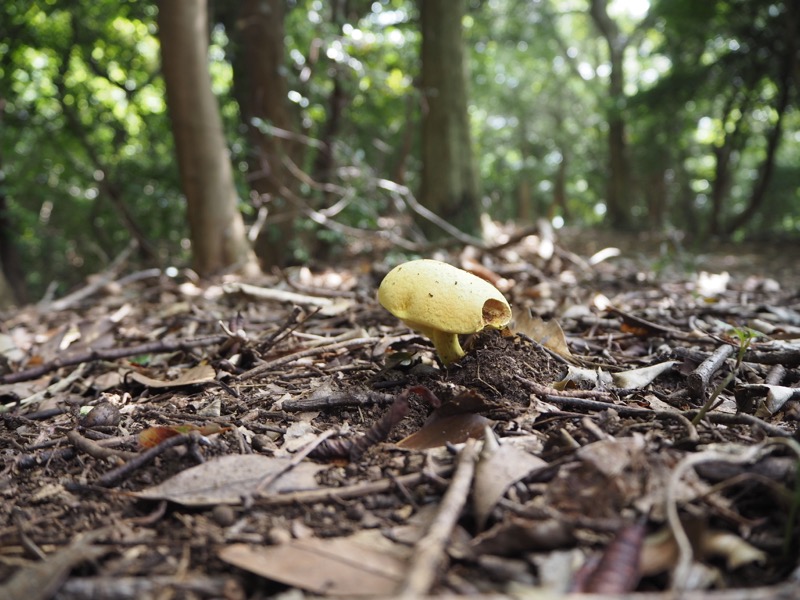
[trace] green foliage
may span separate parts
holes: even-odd
[[[797,11],[787,0],[655,0],[647,13],[632,10],[643,3],[610,2],[610,13],[624,38],[624,96],[609,107],[609,63],[607,49],[592,22],[587,0],[474,0],[464,22],[471,82],[470,114],[485,208],[494,219],[513,219],[523,225],[539,217],[558,218],[572,225],[600,224],[606,207],[608,110],[624,118],[631,174],[630,210],[639,227],[677,228],[702,233],[714,217],[727,221],[746,207],[763,167],[769,135],[777,121],[786,60],[796,48]],[[179,187],[155,33],[155,3],[64,0],[33,2],[7,0],[0,11],[0,100],[4,103],[0,133],[1,184],[15,226],[14,234],[34,298],[55,280],[63,289],[102,268],[140,231],[155,253],[139,260],[160,265],[186,259],[184,204]],[[306,183],[299,189],[306,205],[346,226],[380,230],[407,208],[379,182],[390,180],[417,190],[419,169],[418,130],[424,105],[417,89],[420,39],[417,4],[408,0],[337,3],[295,0],[288,2],[285,23],[289,99],[309,140],[299,166],[315,182],[338,185],[339,192]],[[800,121],[795,67],[779,150],[764,205],[742,232],[800,233],[796,207],[800,201]],[[249,198],[248,145],[232,90],[234,74],[228,60],[232,34],[219,24],[211,27],[210,63],[242,199]],[[299,223],[298,259],[316,254],[307,241],[316,234],[328,247],[350,242],[348,229],[328,230],[315,220]],[[729,151],[730,171],[719,208],[712,203],[721,151]],[[322,169],[321,140],[330,146],[331,162]],[[248,220],[256,219],[256,209],[244,200],[241,207]]]
[[[131,239],[128,220],[136,223],[161,257],[180,254],[180,243],[185,227],[174,164],[162,83],[158,76],[158,45],[154,37],[153,6],[140,3],[81,3],[52,1],[46,4],[22,2],[6,3],[0,43],[10,50],[3,59],[0,94],[6,101],[2,142],[6,194],[29,284],[37,295],[53,281],[66,288],[81,280],[86,273],[101,270]]]

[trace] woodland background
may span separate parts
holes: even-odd
[[[142,266],[192,265],[201,276],[231,269],[333,261],[352,252],[418,253],[425,243],[453,235],[454,225],[466,236],[480,235],[480,214],[524,227],[543,217],[553,225],[686,235],[688,240],[796,238],[800,229],[800,119],[798,108],[799,3],[767,0],[443,0],[170,1],[4,1],[0,12],[0,303],[7,305],[58,295],[109,264],[135,241],[130,261]]]

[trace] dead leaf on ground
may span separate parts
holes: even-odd
[[[540,552],[569,547],[575,542],[572,525],[564,520],[554,519],[537,520],[518,517],[510,517],[477,536],[470,542],[470,548],[475,555],[489,554],[503,556],[511,556],[526,552]]]
[[[546,467],[547,463],[542,459],[529,453],[510,443],[498,444],[491,429],[487,428],[484,445],[476,469],[473,485],[473,504],[475,516],[479,529],[483,529],[490,513],[511,485],[527,476],[534,471]]]
[[[195,467],[190,468],[161,483],[133,494],[137,498],[153,500],[167,500],[187,506],[204,506],[222,504],[235,505],[259,492],[258,487],[261,482],[289,466],[292,459],[249,454],[251,455],[230,455],[218,457]],[[318,485],[314,476],[325,467],[308,462],[302,462],[280,476],[260,493],[285,493],[302,490],[317,489]]]
[[[624,389],[640,389],[650,384],[660,375],[670,370],[678,361],[667,361],[645,367],[623,371],[612,374],[612,379],[616,387]]]
[[[7,600],[48,600],[53,597],[74,567],[84,562],[94,560],[109,552],[112,548],[92,545],[85,539],[81,539],[48,556],[43,560],[18,570],[15,575],[0,587],[0,598]]]
[[[170,380],[162,380],[156,379],[135,371],[131,372],[129,376],[130,379],[150,388],[169,388],[200,384],[209,382],[215,380],[216,374],[214,368],[207,363],[200,363],[197,366],[181,371],[177,378]]]
[[[432,413],[423,426],[418,430],[397,443],[398,447],[421,450],[443,446],[449,443],[456,444],[465,442],[469,439],[480,439],[483,435],[485,426],[493,424],[491,420],[476,413],[487,410],[493,405],[478,393],[467,391],[446,402]]]
[[[390,552],[384,546],[389,542],[377,531],[370,531],[366,535],[350,536],[342,538],[294,540],[284,544],[266,547],[254,547],[243,544],[234,544],[223,549],[219,554],[222,560],[263,577],[321,595],[389,597],[401,582],[407,567],[406,560],[413,548],[394,544]]]
[[[529,310],[523,310],[516,315],[513,326],[510,328],[513,333],[520,333],[525,335],[545,347],[568,360],[574,360],[568,345],[566,337],[558,321],[554,319],[545,322],[541,317],[534,317]]]

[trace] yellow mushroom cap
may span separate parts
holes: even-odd
[[[511,308],[502,293],[490,283],[466,271],[436,260],[422,259],[404,263],[394,268],[385,277],[378,290],[378,300],[383,307],[411,327],[422,331],[433,330],[456,334],[471,334],[488,327],[503,328],[512,318]]]

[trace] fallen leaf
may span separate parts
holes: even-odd
[[[183,471],[161,483],[133,494],[139,498],[153,500],[168,500],[187,506],[202,506],[222,504],[240,504],[242,500],[257,493],[282,493],[319,488],[314,476],[325,467],[308,462],[302,462],[286,472],[262,490],[258,490],[259,484],[267,478],[287,468],[291,462],[290,458],[279,458],[251,454],[247,455],[228,455],[219,457]]]
[[[143,448],[151,448],[156,446],[168,438],[196,431],[201,435],[205,436],[222,432],[231,429],[230,427],[223,427],[215,422],[204,426],[198,426],[190,424],[171,426],[162,426],[152,427],[142,430],[139,434],[139,445]]]
[[[483,435],[485,426],[490,425],[492,421],[476,413],[488,410],[493,406],[486,398],[479,394],[471,391],[465,391],[444,403],[431,414],[423,426],[416,432],[399,441],[397,447],[413,449],[428,449],[453,444],[463,443],[469,439],[480,439]]]
[[[470,547],[474,554],[478,556],[485,554],[504,556],[513,556],[531,552],[540,552],[569,547],[575,543],[575,538],[572,525],[563,520],[555,519],[538,520],[526,519],[518,517],[510,517],[472,539]]]
[[[478,439],[482,437],[485,426],[493,422],[479,414],[459,414],[440,418],[428,423],[418,430],[397,443],[397,447],[420,450],[444,446],[449,443],[454,444],[462,443],[471,438]]]
[[[601,369],[591,369],[570,365],[565,376],[561,381],[554,383],[552,387],[559,390],[565,390],[571,384],[589,384],[597,388],[603,388],[611,386],[613,382],[611,374]]]
[[[316,594],[324,595],[390,597],[399,585],[407,568],[407,561],[397,556],[398,548],[391,552],[381,549],[382,542],[378,539],[379,532],[375,531],[370,538],[351,536],[342,538],[293,540],[287,543],[268,547],[252,547],[245,544],[234,544],[220,551],[219,556],[223,561],[263,577]],[[411,554],[411,547],[401,547],[406,557]]]
[[[624,389],[639,389],[648,385],[660,375],[670,370],[678,361],[667,361],[646,367],[619,372],[612,374],[612,379],[616,387]]]
[[[214,368],[210,365],[206,363],[201,363],[196,366],[182,371],[177,378],[170,380],[160,380],[149,377],[141,373],[134,371],[130,373],[129,378],[147,387],[154,388],[167,388],[194,385],[210,382],[215,380],[216,374]]]
[[[559,355],[569,360],[573,360],[573,357],[569,349],[565,335],[558,321],[553,319],[546,322],[539,317],[533,317],[529,310],[523,310],[515,318],[514,325],[510,328],[512,332],[523,334]]]
[[[490,513],[511,485],[527,476],[533,471],[547,466],[546,462],[540,458],[521,449],[510,443],[499,445],[491,429],[487,428],[484,438],[485,442],[476,469],[473,484],[473,504],[476,521],[479,529],[483,529]]]

